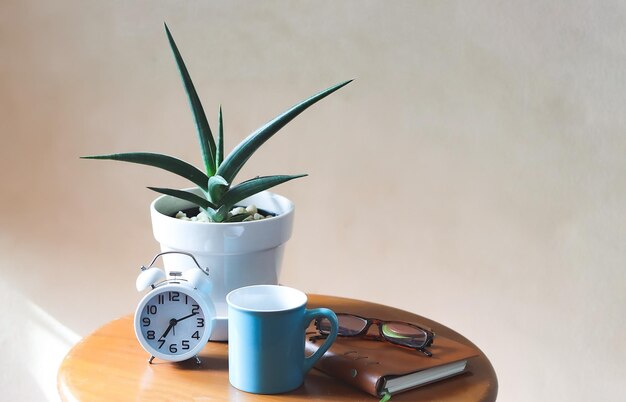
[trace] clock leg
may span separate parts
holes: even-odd
[[[195,356],[196,364],[200,365],[201,363],[201,361],[197,355]]]
[[[154,360],[155,356],[151,356],[148,361],[149,364],[152,364],[153,360]]]

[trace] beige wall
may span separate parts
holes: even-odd
[[[154,195],[145,186],[187,186],[176,178],[145,167],[79,160],[78,155],[133,150],[164,152],[199,163],[193,123],[161,25],[167,20],[187,61],[209,116],[215,116],[220,102],[224,107],[227,149],[284,108],[326,86],[353,77],[355,82],[306,112],[255,155],[241,176],[307,172],[310,176],[279,188],[297,203],[296,231],[288,246],[281,282],[303,290],[373,300],[429,316],[465,334],[487,353],[499,376],[501,401],[619,401],[626,391],[626,214],[626,138],[626,7],[622,2],[561,1],[506,4],[488,1],[340,2],[255,2],[75,1],[45,2],[5,0],[0,5],[0,266],[0,343],[3,349],[0,384],[6,397],[22,400],[53,398],[55,366],[72,343],[112,318],[131,312],[140,295],[133,289],[138,267],[156,252],[147,207]]]

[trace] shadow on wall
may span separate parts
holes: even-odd
[[[62,360],[71,347],[81,339],[78,335],[65,327],[57,321],[39,306],[33,303],[2,280],[0,280],[0,305],[4,306],[0,313],[0,320],[3,324],[0,333],[0,345],[3,350],[3,363],[0,372],[0,385],[2,389],[4,400],[38,400],[59,401],[58,393],[56,389],[56,377],[58,368]]]

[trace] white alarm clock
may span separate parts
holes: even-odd
[[[134,326],[136,337],[143,348],[151,355],[149,363],[156,357],[165,360],[175,362],[195,357],[197,363],[201,363],[198,354],[206,344],[211,334],[214,318],[216,314],[214,305],[210,298],[211,284],[208,278],[208,269],[202,269],[193,255],[184,252],[170,251],[157,254],[148,267],[142,267],[136,282],[137,291],[143,291],[149,287],[153,288],[138,303],[134,318]],[[188,269],[182,272],[171,271],[168,278],[163,270],[152,265],[162,255],[172,253],[188,255],[194,262],[198,269]]]

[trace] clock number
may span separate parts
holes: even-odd
[[[189,299],[187,294],[186,296],[185,294],[185,304],[188,304],[188,299]]]
[[[164,304],[164,296],[163,294],[159,294],[158,297],[158,304]]]
[[[146,317],[144,317],[143,319],[142,317],[143,326],[150,326],[151,322],[150,318]]]
[[[197,327],[204,327],[204,318],[197,318]]]
[[[171,291],[173,292],[169,292],[169,301],[173,301],[176,302],[180,301],[179,296],[180,298],[180,293],[175,291]]]
[[[192,304],[192,309],[191,313],[194,314],[198,314],[199,312],[199,305],[195,304]]]
[[[148,305],[147,304],[146,309],[148,315],[152,314],[153,315],[157,313],[157,306],[155,305]]]
[[[158,340],[159,344],[158,349],[161,349],[165,343],[165,340],[164,339],[160,339]]]
[[[192,338],[197,339],[199,340],[200,338],[198,330],[197,332],[196,330],[192,336]]]
[[[172,353],[176,353],[178,350],[175,343],[171,344],[170,343],[169,350]]]
[[[152,340],[156,339],[155,338],[155,331],[151,330],[150,330],[146,332],[147,339]]]
[[[188,350],[190,348],[189,344],[189,340],[184,340],[180,343],[182,344],[182,349],[184,350]]]

